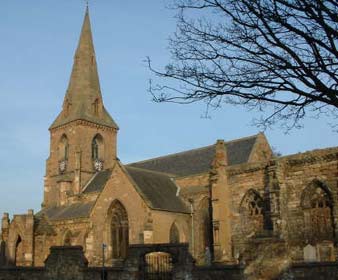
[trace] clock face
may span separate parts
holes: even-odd
[[[65,160],[63,160],[59,162],[59,169],[60,173],[62,173],[66,170],[67,166],[67,161]]]
[[[94,163],[94,167],[96,171],[102,171],[103,167],[103,162],[101,160],[97,159],[96,159]]]

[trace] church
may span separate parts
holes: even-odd
[[[211,261],[223,264],[253,263],[264,260],[284,261],[290,263],[309,261],[334,262],[338,256],[337,244],[338,240],[338,148],[329,148],[280,157],[274,155],[263,133],[229,141],[217,140],[208,146],[124,165],[117,156],[117,137],[119,128],[104,106],[100,87],[88,8],[87,8],[68,86],[60,113],[50,127],[50,153],[46,163],[46,173],[44,181],[44,196],[41,209],[37,214],[30,210],[25,214],[15,215],[10,221],[8,212],[3,214],[1,227],[2,257],[5,265],[28,266],[43,266],[51,246],[82,246],[90,266],[100,266],[104,257],[106,266],[121,265],[128,254],[128,247],[133,244],[153,244],[188,243],[190,254],[198,265],[203,265]]]

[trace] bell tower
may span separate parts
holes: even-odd
[[[92,176],[96,173],[113,167],[116,157],[116,141],[118,126],[106,110],[103,103],[98,75],[97,66],[90,22],[89,11],[87,6],[86,10],[78,46],[75,54],[73,66],[68,86],[63,103],[62,110],[50,127],[50,154],[46,164],[46,170],[43,207],[64,205],[71,202],[71,198],[79,194],[84,186]]]

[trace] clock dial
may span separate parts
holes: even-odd
[[[101,160],[97,159],[96,159],[94,163],[94,167],[96,171],[102,171],[103,169],[103,162]]]
[[[67,165],[67,161],[65,160],[63,160],[59,162],[59,169],[60,173],[62,173],[66,171]]]

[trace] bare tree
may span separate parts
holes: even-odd
[[[337,0],[175,0],[174,6],[179,10],[177,30],[170,40],[170,49],[173,61],[162,70],[154,69],[148,57],[150,70],[159,78],[165,78],[150,84],[150,89],[155,101],[162,102],[190,103],[204,100],[208,106],[218,107],[225,103],[245,106],[250,109],[256,109],[264,112],[259,124],[267,126],[279,121],[289,128],[294,127],[306,114],[317,115],[324,113],[337,118],[338,114],[338,4]],[[179,81],[178,85],[169,80]]]

